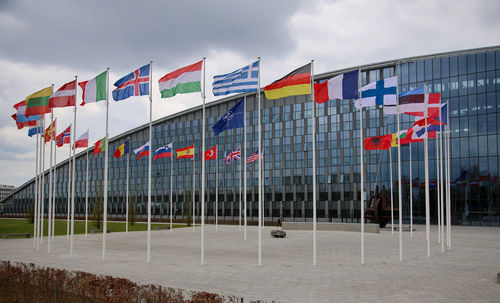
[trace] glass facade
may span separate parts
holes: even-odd
[[[449,103],[450,129],[452,223],[463,225],[487,225],[498,226],[500,222],[500,179],[499,175],[500,149],[500,47],[478,49],[397,60],[362,67],[362,85],[398,74],[399,91],[404,92],[425,84],[426,93],[441,93],[442,101]],[[312,103],[309,96],[294,96],[276,100],[267,100],[262,96],[262,143],[264,151],[263,174],[264,213],[266,220],[277,220],[280,216],[287,220],[303,221],[312,220],[313,197],[312,178]],[[322,104],[316,104],[317,191],[317,215],[319,221],[360,221],[359,111],[355,110],[353,100],[331,100]],[[175,149],[195,144],[197,159],[174,159],[172,168],[169,157],[153,161],[152,174],[152,217],[168,219],[170,207],[170,171],[173,170],[173,206],[175,219],[183,218],[192,203],[194,169],[196,213],[199,217],[201,188],[200,183],[201,107],[197,107],[153,122],[153,150],[172,141]],[[240,95],[208,103],[206,109],[206,150],[217,144],[219,160],[206,160],[206,215],[212,218],[217,210],[220,220],[237,220],[240,209],[241,188],[240,183],[241,169],[239,160],[226,165],[222,157],[243,143],[243,129],[228,130],[215,137],[210,127],[243,97]],[[146,125],[111,139],[109,143],[109,164],[108,213],[111,218],[125,215],[126,177],[126,156],[116,160],[111,153],[129,137],[132,150],[148,141],[148,129]],[[409,187],[413,183],[413,207],[414,223],[425,223],[424,166],[423,143],[412,144],[412,181],[409,175],[410,169],[409,146],[402,146],[403,220],[409,222]],[[373,195],[376,185],[390,189],[389,151],[365,151],[365,166],[367,198]],[[147,215],[147,158],[136,159],[130,155],[130,195],[136,197],[137,208],[142,215]],[[397,132],[396,116],[384,115],[381,108],[376,107],[363,111],[364,137],[376,136]],[[32,203],[34,194],[34,180],[30,180],[6,199],[5,213],[23,215]],[[104,154],[89,154],[89,201],[92,206],[96,196],[103,194]],[[247,95],[247,143],[246,156],[253,154],[258,148],[258,116],[256,95]],[[257,161],[247,165],[247,199],[249,220],[257,220],[258,182]],[[84,151],[77,156],[75,213],[84,214],[86,156]],[[437,222],[436,181],[436,141],[429,139],[429,161],[431,222]],[[66,214],[67,200],[68,161],[59,164],[57,171],[57,213]],[[397,149],[392,149],[392,179],[397,181]],[[401,130],[410,127],[415,119],[411,116],[401,115]],[[319,83],[338,73],[334,71],[315,78]],[[393,192],[396,205],[398,200],[398,183],[394,181]],[[218,210],[215,209],[215,196],[218,195]]]

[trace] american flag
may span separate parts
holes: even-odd
[[[260,159],[263,159],[263,152],[259,154],[259,153],[258,149],[256,152],[247,159],[247,164],[250,163],[254,162]]]
[[[227,164],[234,160],[239,160],[241,159],[240,154],[240,147],[242,146],[238,146],[238,148],[237,148],[233,151],[227,156],[224,159],[226,164]]]

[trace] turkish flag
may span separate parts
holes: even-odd
[[[217,158],[217,146],[212,147],[214,148],[209,149],[206,151],[205,152],[204,160],[218,159]]]

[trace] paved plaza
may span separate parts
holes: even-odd
[[[207,225],[205,235],[205,266],[200,266],[200,234],[199,227],[193,232],[192,228],[152,231],[151,264],[146,264],[146,232],[114,233],[108,234],[106,260],[102,260],[102,234],[75,236],[73,257],[69,253],[69,242],[64,235],[56,237],[51,254],[47,253],[46,239],[39,252],[33,249],[33,239],[14,239],[0,240],[0,260],[31,262],[39,265],[127,278],[139,283],[150,283],[188,290],[204,290],[221,294],[242,297],[247,301],[256,300],[293,302],[500,302],[500,286],[497,282],[497,274],[500,270],[500,229],[489,227],[452,227],[452,250],[441,253],[436,226],[432,227],[431,258],[426,258],[425,226],[417,226],[413,238],[408,231],[403,234],[404,260],[400,263],[398,233],[384,230],[377,234],[365,234],[365,265],[360,265],[360,234],[353,232],[318,231],[317,235],[318,251],[317,266],[312,267],[312,231],[287,231],[287,238],[279,239],[270,237],[271,227],[265,227],[262,234],[263,254],[263,266],[258,267],[257,227],[248,227],[248,239],[244,242],[243,233],[237,226],[220,226],[217,232],[214,225]]]

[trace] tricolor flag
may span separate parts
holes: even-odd
[[[363,107],[379,105],[387,106],[388,105],[397,105],[397,76],[396,76],[370,83],[362,87],[361,90],[362,103]],[[358,110],[360,107],[360,101],[358,98],[355,102],[355,106]]]
[[[149,83],[150,79],[149,77],[151,64],[148,64],[126,75],[115,82],[113,85],[117,87],[112,91],[114,101],[118,101],[126,99],[132,96],[136,96],[149,95]]]
[[[134,150],[134,152],[137,156],[137,159],[139,159],[143,156],[145,156],[149,155],[150,146],[149,141],[142,146]]]
[[[77,83],[83,89],[82,98],[83,101],[80,105],[82,106],[88,103],[94,103],[102,100],[106,100],[107,94],[107,70],[90,80]]]
[[[49,107],[51,108],[62,107],[75,106],[76,100],[76,80],[67,83],[62,86],[50,97],[49,102]]]
[[[225,130],[229,129],[240,128],[244,127],[244,105],[245,99],[243,98],[225,114],[212,128],[214,132],[215,136],[216,136]]]
[[[40,120],[41,115],[35,115],[27,117],[25,114],[26,106],[26,100],[24,100],[12,106],[17,110],[16,114],[12,115],[12,117],[16,122],[18,129],[22,129],[24,127],[37,125],[37,121]]]
[[[159,89],[161,94],[161,98],[167,98],[175,96],[176,94],[180,94],[194,92],[201,92],[201,72],[203,60],[198,62],[193,64],[179,69],[172,72],[164,76],[158,81],[159,85]]]
[[[267,99],[276,99],[283,98],[288,96],[299,95],[311,94],[311,63],[309,63],[293,71],[280,79],[275,81],[264,88],[265,95]]]
[[[217,159],[217,146],[214,146],[214,147],[207,150],[205,152],[204,160],[208,160]]]
[[[154,160],[156,160],[160,158],[171,157],[172,155],[172,143],[170,143],[166,145],[157,149],[154,153],[153,158],[154,156]]]
[[[227,74],[219,75],[214,76],[213,88],[213,92],[214,96],[225,95],[233,93],[240,93],[257,91],[258,87],[259,61],[255,61],[255,62],[251,64],[232,72]]]
[[[240,155],[240,147],[242,146],[239,146],[227,156],[224,159],[225,163],[228,164],[232,161],[236,160],[240,160],[241,159]]]
[[[44,142],[46,143],[53,139],[55,139],[56,135],[56,118],[49,127],[46,128],[43,135],[44,137]]]
[[[74,148],[81,148],[88,147],[89,131],[87,130],[86,132],[81,135],[77,138],[75,143],[74,144]]]
[[[344,100],[345,99],[358,99],[358,86],[359,70],[355,70],[347,73],[336,76],[322,83],[318,83],[314,84],[315,98],[316,103],[323,103],[329,100],[336,99]]]
[[[114,157],[118,159],[125,154],[128,154],[129,152],[129,141],[127,138],[127,141],[126,141],[118,147],[118,149],[113,153]]]
[[[382,136],[370,137],[364,139],[364,149],[367,150],[387,150],[391,148],[391,144],[393,136],[392,134]]]
[[[184,158],[194,158],[194,145],[180,149],[176,150],[177,155],[177,159]]]
[[[254,162],[260,159],[263,159],[263,152],[261,153],[260,154],[258,150],[255,153],[250,156],[247,160],[247,164]]]
[[[26,97],[26,107],[25,114],[27,117],[37,115],[39,115],[51,112],[49,105],[49,100],[52,95],[53,90],[51,86],[45,88]]]
[[[106,143],[106,137],[103,137],[103,138],[97,141],[94,145],[94,147],[93,154],[97,154],[103,151],[105,151]]]
[[[62,147],[65,144],[70,144],[71,142],[71,126],[72,125],[68,126],[66,130],[65,130],[56,137],[56,144],[58,147]]]

